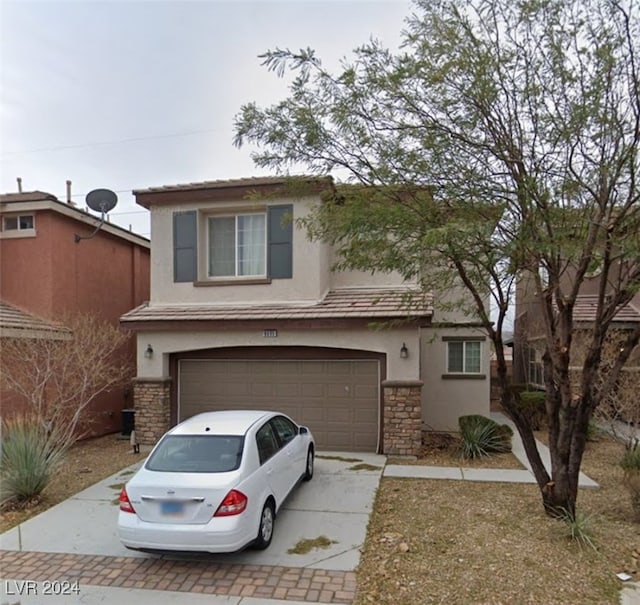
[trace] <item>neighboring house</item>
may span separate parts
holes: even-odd
[[[434,311],[433,296],[418,293],[415,284],[404,282],[398,275],[352,271],[332,272],[335,255],[329,244],[309,240],[296,221],[321,202],[321,191],[334,187],[331,178],[297,178],[293,181],[272,177],[166,186],[135,191],[137,203],[151,211],[152,255],[150,302],[122,316],[122,324],[138,333],[138,369],[135,398],[137,436],[147,443],[154,443],[169,427],[201,411],[228,408],[276,408],[311,428],[321,449],[417,454],[423,428],[458,431],[457,418],[464,413],[489,414],[489,345],[481,330],[466,318],[446,319]],[[403,303],[406,293],[415,293],[410,306]]]
[[[545,388],[542,356],[544,352],[545,338],[541,306],[534,291],[533,279],[520,279],[516,292],[516,303],[513,366],[513,378],[515,383],[526,383],[541,389]],[[585,278],[575,304],[573,314],[573,325],[571,370],[576,372],[580,370],[586,348],[583,343],[593,325],[596,315],[599,280],[597,276]],[[637,294],[630,303],[620,308],[614,317],[609,334],[622,338],[625,332],[636,327],[640,321],[640,294]],[[625,367],[625,373],[640,377],[640,347],[632,355]]]
[[[80,313],[91,314],[118,326],[120,315],[149,299],[149,240],[107,222],[89,239],[77,241],[76,235],[83,237],[91,235],[100,222],[97,218],[47,193],[37,191],[0,195],[0,300],[8,305],[2,309],[2,337],[29,337],[47,332],[46,325],[59,323],[65,316]],[[131,389],[119,389],[98,398],[91,408],[93,416],[91,426],[94,435],[118,431],[121,425],[121,410],[132,405]],[[2,402],[3,417],[21,405],[5,395]],[[123,355],[135,360],[135,342]]]

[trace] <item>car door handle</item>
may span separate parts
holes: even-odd
[[[268,475],[272,474],[273,469],[271,468],[273,467],[270,467],[266,468],[266,474]]]

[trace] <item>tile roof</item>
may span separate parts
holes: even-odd
[[[574,321],[581,322],[590,322],[594,321],[596,316],[597,302],[598,297],[595,295],[578,295],[574,308],[573,317]],[[613,321],[620,322],[640,322],[640,310],[630,303],[618,309]]]
[[[295,304],[272,303],[248,305],[148,305],[144,305],[133,310],[122,316],[121,322],[188,320],[202,321],[211,320],[295,320],[332,319],[420,318],[431,317],[433,312],[432,297],[406,288],[384,289],[358,289],[354,288],[329,291],[324,299],[314,304],[299,303]]]
[[[256,187],[266,185],[273,185],[286,184],[292,181],[305,182],[312,182],[332,184],[333,180],[329,177],[301,176],[268,176],[266,177],[250,177],[234,179],[205,181],[161,186],[133,190],[133,194],[179,191],[186,191],[202,189],[215,189],[239,187]]]
[[[63,338],[69,333],[68,329],[61,325],[49,322],[30,314],[4,302],[0,301],[0,336],[5,337],[40,337]]]
[[[54,195],[49,193],[35,190],[37,191],[24,192],[6,193],[0,194],[0,203],[24,202],[37,201],[58,201]]]

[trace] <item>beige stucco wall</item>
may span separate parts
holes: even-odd
[[[397,272],[388,273],[364,271],[335,271],[330,274],[331,289],[362,287],[370,287],[368,288],[407,285],[407,282]],[[333,267],[339,259],[334,250],[330,250],[329,267]]]
[[[151,304],[208,304],[288,302],[317,301],[323,297],[328,287],[328,247],[320,242],[309,242],[304,231],[296,225],[295,220],[306,214],[317,200],[316,196],[298,199],[278,198],[269,199],[267,203],[229,202],[182,204],[178,207],[153,207],[151,213],[152,266],[151,271]],[[269,205],[293,203],[294,225],[293,250],[293,279],[274,279],[270,284],[226,286],[195,286],[191,283],[173,283],[173,251],[172,246],[173,212],[178,211],[198,210],[201,214],[213,208],[218,212],[228,208],[230,212],[240,208],[259,211]],[[206,246],[202,244],[206,239],[206,221],[199,220],[199,279],[206,281]]]
[[[329,289],[357,287],[386,287],[404,284],[402,278],[397,274],[372,273],[358,271],[332,272],[331,268],[336,259],[330,246],[324,243],[309,240],[305,231],[296,224],[296,220],[307,215],[319,201],[317,196],[310,196],[299,199],[283,198],[268,199],[267,205],[293,204],[294,224],[293,251],[293,277],[289,279],[275,279],[270,284],[210,286],[194,286],[191,282],[173,283],[173,250],[172,246],[173,212],[195,210],[205,214],[208,209],[235,211],[238,207],[258,210],[266,207],[263,201],[252,206],[250,202],[225,202],[184,204],[175,207],[169,206],[153,207],[151,213],[151,305],[189,304],[248,304],[316,302],[322,299]],[[201,243],[206,241],[206,221],[200,219],[198,236],[200,244],[199,279],[206,282],[206,246]]]
[[[388,380],[418,380],[420,364],[419,357],[419,329],[412,327],[383,330],[358,329],[349,331],[332,329],[289,331],[285,329],[278,329],[278,338],[264,338],[261,330],[245,330],[217,332],[207,331],[172,332],[147,332],[138,334],[138,378],[164,378],[169,376],[169,353],[199,350],[220,347],[255,346],[301,346],[355,349],[387,354],[386,374]],[[406,359],[400,358],[400,350],[404,342],[410,353]],[[154,353],[150,360],[144,354],[148,344],[152,346]]]
[[[484,336],[483,330],[475,328],[435,328],[422,329],[422,373],[424,384],[422,393],[423,420],[425,428],[442,431],[458,431],[458,419],[460,415],[475,414],[490,415],[490,346],[488,340],[483,341],[481,367],[484,378],[480,379],[456,378],[446,379],[442,378],[447,372],[447,344],[442,338],[448,336]]]
[[[434,305],[433,324],[464,323],[478,323],[477,307],[470,294],[466,288],[461,285],[444,292],[434,292]],[[467,309],[460,308],[461,302]],[[489,303],[488,298],[486,304],[488,309]]]

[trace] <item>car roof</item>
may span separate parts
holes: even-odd
[[[259,410],[227,410],[225,411],[207,412],[196,415],[184,421],[175,427],[170,432],[175,435],[190,435],[197,434],[220,435],[244,435],[252,425],[261,420],[266,419],[277,414],[274,412]]]

